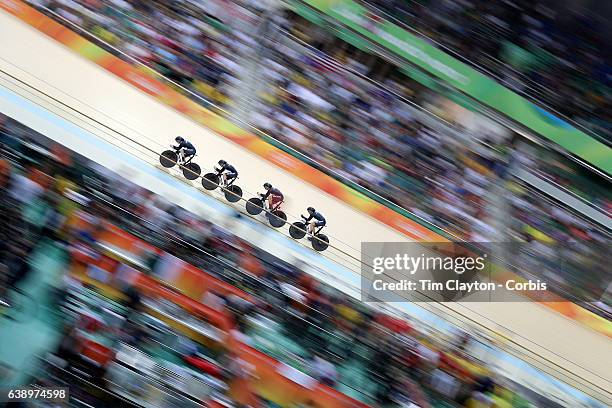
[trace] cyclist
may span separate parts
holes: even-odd
[[[172,147],[178,152],[182,150],[184,158],[185,163],[189,163],[196,153],[196,150],[192,143],[186,140],[182,136],[178,136],[174,139],[178,145]]]
[[[284,199],[284,195],[282,193],[278,188],[274,187],[267,181],[263,186],[266,191],[265,193],[261,195],[262,200],[267,200],[268,204],[268,210],[279,210],[280,206]]]
[[[224,160],[222,159],[218,161],[219,168],[215,167],[217,174],[221,177],[223,186],[226,186],[238,177],[238,173],[234,166],[233,166]]]
[[[315,227],[321,227],[326,225],[326,220],[322,214],[318,212],[312,207],[307,207],[308,216],[301,216],[304,221],[307,225],[308,240],[309,238],[310,240],[314,233]]]

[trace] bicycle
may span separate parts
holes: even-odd
[[[271,226],[278,228],[282,227],[287,222],[287,217],[285,213],[279,209],[281,205],[284,201],[282,200],[277,203],[273,208],[268,208],[267,201],[265,204],[263,198],[263,194],[258,193],[259,197],[254,197],[249,199],[246,203],[246,211],[251,215],[259,215],[262,211],[266,211],[266,216]]]
[[[191,156],[187,159],[185,158],[184,151],[181,149],[180,151],[172,150],[167,150],[161,153],[160,158],[160,164],[165,168],[171,168],[178,164],[181,169],[185,178],[189,180],[194,180],[198,178],[201,174],[201,170],[200,166],[192,161],[196,155]]]
[[[210,191],[214,190],[218,187],[222,189],[224,193],[226,200],[233,203],[239,201],[242,197],[243,193],[240,187],[234,184],[238,177],[239,176],[234,177],[228,181],[226,177],[222,177],[219,172],[211,172],[204,175],[202,179],[202,185],[205,189]]]
[[[314,232],[311,240],[311,244],[314,249],[319,252],[323,251],[327,249],[329,245],[329,239],[326,235],[321,233],[321,230],[327,225],[324,225],[317,228]],[[306,235],[307,227],[306,223],[299,221],[295,221],[289,228],[289,233],[291,237],[297,240],[302,239]]]

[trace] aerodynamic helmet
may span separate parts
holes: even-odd
[[[218,161],[218,164],[221,166],[226,166],[227,164],[228,163],[224,160],[222,159]]]
[[[314,213],[316,211],[314,207],[308,207],[307,210],[309,213]]]
[[[264,183],[263,187],[267,190],[271,189],[272,187],[272,186],[269,182],[265,182],[267,183]]]
[[[177,136],[175,139],[176,142],[179,143],[180,143],[184,141],[184,138],[180,136]]]

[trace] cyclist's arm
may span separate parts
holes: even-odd
[[[219,174],[221,174],[224,172],[229,172],[227,173],[235,172],[235,169],[230,165],[226,165],[218,169]]]

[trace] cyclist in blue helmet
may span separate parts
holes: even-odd
[[[308,216],[301,216],[304,221],[307,225],[308,238],[312,240],[313,233],[314,235],[315,228],[325,226],[326,224],[326,220],[324,216],[313,207],[308,207],[307,210]]]
[[[219,168],[215,167],[216,173],[221,177],[224,187],[230,183],[238,177],[238,173],[234,166],[230,164],[226,161],[222,159],[218,161]]]
[[[192,143],[186,140],[182,136],[178,136],[174,139],[178,145],[172,147],[178,152],[182,150],[184,157],[186,163],[190,162],[193,157],[194,157],[196,153],[196,149]]]

